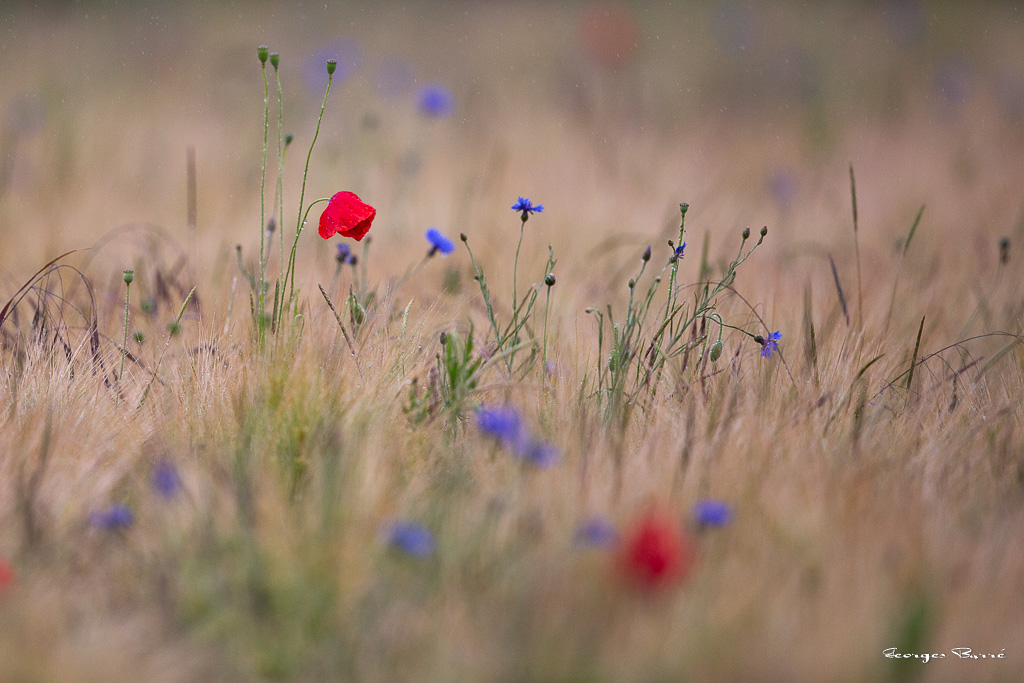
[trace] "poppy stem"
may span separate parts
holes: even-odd
[[[288,302],[290,307],[294,304],[295,257],[298,239],[305,221],[303,214],[304,195],[312,152],[317,140],[333,78],[333,69],[328,69],[328,80],[314,135],[308,151],[304,169],[299,201],[298,220],[295,237],[289,258],[288,266],[284,278],[289,288]],[[283,321],[283,304],[281,314]],[[308,208],[306,214],[308,217]]]
[[[277,202],[279,214],[278,229],[279,234],[281,267],[284,268],[284,207],[283,184],[283,172],[285,147],[283,141],[283,93],[278,69],[275,66],[275,75],[278,105],[278,124],[277,128],[278,138],[278,168],[277,191]]]
[[[261,345],[264,337],[265,322],[263,318],[264,313],[266,250],[266,241],[265,232],[266,228],[265,215],[265,193],[269,127],[269,87],[265,62],[261,66],[265,93],[264,102],[264,131],[260,197],[261,202],[260,211],[260,271],[259,286],[257,294],[257,327]]]

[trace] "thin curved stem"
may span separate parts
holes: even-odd
[[[288,266],[283,279],[288,283],[289,289],[288,303],[290,307],[294,300],[294,286],[295,256],[298,239],[301,233],[305,220],[303,213],[304,195],[312,152],[317,140],[333,78],[333,74],[328,73],[328,80],[314,135],[308,151],[302,181],[295,237],[289,258]],[[282,307],[282,320],[283,318],[283,305]],[[306,215],[308,216],[308,209]]]

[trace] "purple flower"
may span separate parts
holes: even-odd
[[[455,248],[453,242],[446,237],[439,231],[435,228],[431,228],[426,231],[425,236],[431,246],[429,256],[439,251],[443,256],[454,252]]]
[[[93,526],[100,529],[111,531],[115,531],[129,528],[134,523],[134,516],[129,507],[120,503],[116,503],[106,509],[94,511],[90,517],[90,521]]]
[[[477,413],[477,425],[482,432],[498,440],[514,454],[530,464],[545,469],[557,463],[561,456],[559,449],[554,446],[533,437],[525,427],[519,413],[512,407],[480,408]]]
[[[762,348],[760,356],[767,358],[770,358],[774,352],[778,351],[778,346],[777,342],[781,337],[781,331],[777,331],[761,340]]]
[[[595,517],[584,521],[578,525],[573,534],[573,542],[576,547],[587,547],[606,548],[615,544],[618,539],[618,532],[614,526],[605,520]]]
[[[448,118],[454,111],[454,97],[449,89],[439,84],[428,84],[421,88],[418,95],[418,102],[421,113],[433,118]]]
[[[161,461],[155,467],[152,473],[151,482],[155,491],[165,498],[169,499],[175,497],[181,488],[181,480],[176,468],[170,463],[166,461]]]
[[[500,407],[498,408],[481,408],[477,414],[477,425],[482,432],[501,441],[507,445],[512,445],[523,439],[524,431],[521,418],[515,409],[508,407]]]
[[[724,501],[712,499],[706,499],[696,503],[693,509],[693,518],[697,525],[704,526],[723,526],[731,522],[733,516],[731,507]]]
[[[518,445],[515,449],[516,454],[528,462],[543,469],[549,468],[557,463],[560,458],[560,453],[558,449],[550,444],[535,440],[531,440]]]
[[[394,522],[387,531],[387,543],[392,547],[410,556],[420,558],[426,557],[434,553],[436,544],[432,533],[423,525],[412,522]]]
[[[337,245],[336,261],[341,265],[349,264],[354,265],[357,263],[357,257],[351,253],[351,250],[348,244],[343,242],[338,242]]]
[[[522,213],[522,220],[525,221],[530,213],[538,213],[542,212],[544,208],[542,204],[534,205],[528,198],[524,198],[520,196],[515,204],[511,208],[511,209]]]

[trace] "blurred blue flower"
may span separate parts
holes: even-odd
[[[309,89],[315,92],[321,92],[326,85],[327,81],[326,63],[328,59],[334,59],[337,63],[336,69],[332,77],[332,82],[336,85],[350,77],[359,69],[363,62],[363,54],[361,46],[356,40],[349,38],[338,38],[329,42],[309,56],[303,63],[303,76],[305,83]]]
[[[938,67],[935,76],[935,86],[950,103],[959,104],[967,101],[972,91],[973,70],[965,55],[958,53],[953,53],[944,58]]]
[[[379,93],[387,98],[396,98],[405,95],[411,91],[415,83],[415,73],[412,66],[407,62],[397,57],[390,57],[381,62],[375,70],[375,84]]]
[[[93,526],[100,529],[112,531],[126,529],[132,525],[134,521],[134,516],[130,509],[125,505],[120,503],[113,504],[107,509],[94,511],[90,517],[90,521]]]
[[[778,351],[778,340],[781,339],[781,331],[777,331],[763,339],[762,345],[761,356],[766,358],[770,358],[774,352]]]
[[[712,17],[711,32],[720,49],[731,52],[743,52],[752,47],[757,38],[757,30],[759,19],[750,5],[733,0],[726,0],[717,4]]]
[[[37,93],[26,93],[11,100],[6,107],[4,122],[7,133],[16,136],[29,136],[41,130],[46,120],[46,107]]]
[[[448,118],[454,111],[454,98],[450,90],[441,84],[427,84],[420,89],[418,96],[418,102],[421,112],[430,117],[437,118]]]
[[[408,555],[419,558],[426,557],[434,553],[436,544],[432,533],[423,525],[412,522],[394,522],[387,531],[387,543],[392,547]]]
[[[446,237],[439,231],[435,228],[431,228],[426,231],[425,236],[431,246],[430,255],[439,251],[443,256],[454,252],[455,248],[453,242]]]
[[[348,243],[338,242],[337,247],[336,259],[339,265],[352,264],[354,266],[358,259],[352,254]]]
[[[1024,77],[1008,69],[998,75],[995,85],[996,98],[1006,114],[1012,121],[1019,122],[1024,118]]]
[[[179,491],[181,487],[181,480],[177,470],[172,464],[166,461],[162,461],[157,464],[153,470],[151,480],[152,485],[155,491],[165,498],[169,499],[174,497]]]
[[[882,8],[882,12],[888,32],[899,45],[909,47],[919,43],[925,36],[928,26],[928,15],[920,0],[888,0]]]
[[[514,211],[522,212],[522,217],[524,222],[530,213],[541,213],[544,209],[543,205],[534,205],[528,198],[524,198],[520,196],[515,204],[510,208]]]
[[[724,501],[712,499],[706,499],[696,503],[693,509],[693,516],[694,520],[698,525],[705,526],[723,526],[731,522],[733,514],[730,506]]]
[[[683,258],[686,246],[686,242],[684,242],[675,248],[674,252],[674,256],[678,259]]]
[[[797,182],[793,173],[788,168],[780,167],[771,171],[768,176],[766,182],[767,187],[773,199],[779,207],[786,207],[792,204],[797,192]]]
[[[578,547],[589,547],[606,548],[615,544],[618,539],[618,532],[612,524],[600,518],[591,518],[579,524],[573,533],[573,544]]]
[[[497,408],[481,408],[477,413],[477,425],[482,432],[507,444],[515,444],[522,439],[524,432],[521,419],[519,413],[511,407],[501,407]]]
[[[547,443],[535,440],[530,440],[517,446],[516,453],[526,461],[538,467],[546,469],[556,464],[560,458],[560,451],[555,447]]]

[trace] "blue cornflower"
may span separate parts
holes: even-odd
[[[731,521],[733,516],[731,507],[724,501],[712,499],[706,499],[696,503],[693,509],[693,517],[695,522],[701,526],[723,526],[727,524]]]
[[[501,407],[497,408],[481,408],[477,414],[477,424],[480,430],[506,444],[515,444],[523,439],[524,431],[521,418],[515,409],[508,407]]]
[[[348,264],[355,265],[357,261],[357,257],[351,253],[351,249],[347,243],[339,242],[337,244],[337,250],[336,259],[340,266],[341,265]]]
[[[573,534],[573,544],[578,547],[589,547],[606,548],[615,544],[618,539],[618,532],[612,524],[600,518],[591,518],[578,525]]]
[[[177,470],[172,464],[166,461],[162,461],[157,464],[152,473],[151,482],[155,491],[165,498],[169,499],[174,497],[181,488],[181,480]]]
[[[550,444],[536,440],[525,441],[521,444],[517,445],[516,449],[516,453],[526,461],[538,467],[545,469],[550,467],[557,463],[560,457],[560,452],[557,448]]]
[[[525,223],[530,213],[538,213],[542,212],[544,208],[543,205],[533,205],[529,198],[524,198],[520,196],[515,204],[511,208],[512,210],[522,212],[522,219]]]
[[[128,528],[134,523],[134,516],[129,507],[120,503],[111,505],[108,509],[94,511],[90,517],[90,521],[93,526],[100,529],[111,531],[115,531]]]
[[[683,258],[686,246],[686,242],[683,242],[682,244],[675,248],[674,252],[674,256],[678,259]]]
[[[776,331],[776,332],[761,340],[762,347],[761,356],[766,358],[770,358],[773,352],[778,351],[778,346],[777,342],[781,337],[781,331]]]
[[[434,553],[436,544],[433,534],[423,525],[412,522],[394,522],[387,531],[387,543],[392,547],[410,556],[419,558],[426,557]]]
[[[429,117],[438,118],[448,118],[454,111],[454,98],[450,90],[441,84],[427,84],[419,90],[418,100],[420,111]]]
[[[440,231],[435,228],[431,228],[426,231],[425,236],[431,246],[429,253],[430,256],[439,251],[443,256],[454,252],[455,248],[453,242],[443,235]]]

